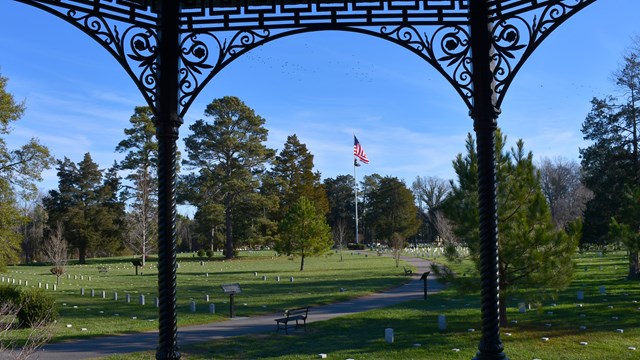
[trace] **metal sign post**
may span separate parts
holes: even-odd
[[[230,284],[224,284],[220,286],[225,294],[229,294],[230,298],[230,318],[234,318],[235,314],[234,296],[237,294],[242,293],[240,286],[238,283],[234,283]]]

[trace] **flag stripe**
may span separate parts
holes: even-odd
[[[354,156],[364,163],[368,165],[369,161],[365,152],[358,140],[354,134]]]

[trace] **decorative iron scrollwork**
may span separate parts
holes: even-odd
[[[130,76],[139,88],[148,104],[153,107],[157,97],[157,84],[158,74],[156,61],[158,48],[157,49],[158,38],[156,32],[151,28],[142,26],[125,24],[125,30],[121,33],[117,24],[112,24],[104,17],[91,13],[79,13],[77,9],[71,9],[65,14],[68,21],[92,37],[112,54]]]
[[[179,96],[181,109],[181,116],[184,116],[188,108],[205,85],[218,73],[232,61],[248,51],[269,40],[272,33],[266,29],[241,31],[234,33],[223,33],[217,34],[206,32],[193,32],[184,36],[181,45],[181,54],[182,66],[180,70]]]
[[[500,106],[505,94],[515,75],[520,68],[537,47],[554,29],[578,11],[596,0],[559,0],[557,1],[546,1],[532,2],[526,6],[521,5],[520,8],[494,18],[494,26],[492,32],[492,40],[495,51],[492,57],[494,64],[495,93],[497,98],[496,107]],[[500,2],[502,6],[508,5],[509,0]]]
[[[413,51],[418,54],[440,72],[455,88],[469,107],[471,106],[472,90],[469,32],[462,27],[457,25],[443,26],[429,32],[432,28],[428,26],[422,34],[417,28],[407,25],[403,25],[393,28],[381,27],[380,32],[382,37],[397,43]]]
[[[221,70],[232,61],[256,46],[289,34],[321,30],[345,30],[366,33],[390,40],[413,51],[435,67],[454,87],[468,107],[472,107],[473,92],[468,13],[469,0],[448,0],[407,2],[398,0],[374,1],[346,0],[342,1],[237,1],[184,1],[180,23],[182,36],[179,97],[182,117],[203,87]],[[112,53],[139,87],[147,102],[154,107],[157,97],[158,71],[157,66],[158,22],[154,0],[16,0],[51,12],[80,28]],[[546,36],[569,17],[596,0],[488,0],[492,35],[496,108],[498,108],[517,71]]]

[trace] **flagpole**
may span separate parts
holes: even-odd
[[[358,197],[357,182],[356,171],[357,163],[357,159],[354,159],[354,181],[355,203],[355,244],[359,244],[358,223]]]

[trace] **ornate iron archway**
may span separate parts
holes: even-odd
[[[482,336],[476,359],[506,359],[500,337],[499,312],[498,251],[494,137],[500,105],[516,73],[541,42],[560,24],[596,0],[342,0],[90,0],[15,0],[41,9],[57,16],[85,32],[112,54],[133,80],[154,112],[159,146],[158,173],[159,220],[158,258],[159,328],[158,359],[178,359],[176,295],[176,202],[175,198],[177,141],[182,118],[205,85],[231,62],[252,49],[273,40],[298,33],[325,30],[342,30],[368,34],[391,41],[410,50],[437,69],[453,86],[469,109],[477,139],[480,231]]]

